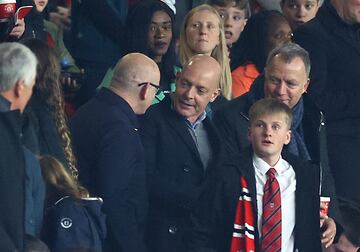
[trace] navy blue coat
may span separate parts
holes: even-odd
[[[360,63],[360,24],[353,25],[349,25],[342,21],[335,10],[330,1],[325,1],[314,19],[298,28],[295,33],[295,41],[308,51],[311,59],[311,68],[310,77],[311,81],[308,91],[309,95],[324,112],[327,120],[327,128],[328,146],[330,165],[334,176],[336,189],[339,196],[350,197],[356,197],[360,200],[360,170],[356,166],[360,152],[360,73],[359,69]]]
[[[145,163],[142,144],[139,135],[137,117],[127,102],[123,99],[108,89],[103,88],[96,96],[78,110],[71,122],[71,128],[75,150],[77,156],[80,175],[79,179],[89,190],[91,194],[102,197],[104,201],[103,209],[107,217],[108,234],[106,251],[139,252],[146,251],[143,240],[143,234],[145,230],[145,219],[147,207],[147,201],[145,179]]]
[[[141,133],[146,157],[150,204],[149,207],[149,216],[147,236],[148,247],[149,251],[156,252],[185,252],[184,236],[188,231],[189,225],[189,217],[195,203],[200,195],[205,178],[221,160],[221,146],[220,139],[211,121],[207,118],[203,121],[204,127],[208,134],[213,155],[208,167],[204,167],[201,161],[199,153],[185,122],[185,118],[180,115],[171,108],[170,99],[166,99],[160,103],[153,106],[148,110],[143,119]]]

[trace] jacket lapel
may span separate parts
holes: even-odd
[[[194,141],[187,127],[183,117],[179,115],[174,111],[171,110],[171,108],[170,108],[170,112],[166,118],[172,129],[178,134],[180,138],[195,156],[199,161],[202,164],[200,157],[200,155],[198,151]]]

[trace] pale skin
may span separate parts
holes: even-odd
[[[121,58],[115,67],[112,81],[109,88],[115,93],[125,99],[136,114],[144,114],[150,105],[155,96],[160,80],[160,72],[156,63],[151,59],[145,55],[140,53],[130,53]],[[138,86],[143,83],[145,84]]]
[[[21,114],[23,112],[30,98],[31,98],[33,87],[35,83],[35,79],[29,84],[31,85],[26,85],[25,81],[23,80],[18,80],[13,87],[8,90],[1,93],[0,95],[7,99],[11,104],[10,110],[20,110]]]
[[[17,39],[19,39],[23,34],[25,30],[25,24],[24,19],[18,19],[16,24],[14,28],[13,28],[9,34],[9,36],[13,37]]]
[[[177,76],[176,85],[176,91],[172,96],[173,106],[176,111],[190,122],[193,124],[205,110],[205,109],[209,102],[213,102],[220,93],[219,85],[221,70],[218,62],[210,56],[204,55],[196,55],[191,58],[188,63],[184,66],[183,70],[179,76]]]
[[[319,1],[317,0],[283,0],[281,3],[281,8],[284,15],[289,22],[291,26],[292,30],[294,30],[299,26],[309,21],[315,17],[317,12],[319,8]]]
[[[207,10],[203,10],[193,14],[188,21],[186,29],[187,44],[192,51],[193,55],[198,54],[203,54],[210,55],[214,49],[219,43],[220,39],[220,26],[219,22],[220,22],[215,14]]]
[[[223,19],[224,25],[225,36],[227,45],[231,47],[233,43],[237,42],[238,39],[245,26],[247,21],[246,14],[244,9],[240,9],[233,5],[236,5],[234,4],[232,5],[226,6],[225,7],[216,5],[212,6],[219,12],[220,17]]]
[[[249,140],[254,148],[254,152],[267,163],[272,167],[279,161],[282,149],[284,145],[286,145],[290,142],[291,136],[290,126],[287,123],[284,115],[280,113],[270,114],[260,116],[251,123],[249,130]]]

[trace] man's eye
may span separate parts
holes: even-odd
[[[288,7],[292,9],[296,9],[299,7],[295,4],[289,4]]]
[[[291,88],[294,88],[298,86],[298,84],[294,82],[290,82],[292,81],[288,82],[287,81],[287,86]]]
[[[156,31],[156,26],[151,26],[150,25],[149,30],[153,32]]]
[[[201,88],[197,90],[198,94],[201,95],[205,94],[207,91],[206,89],[202,88]]]
[[[219,13],[220,17],[223,19],[225,19],[226,15],[223,13]]]
[[[280,81],[276,78],[270,78],[271,83],[276,84],[278,84]]]

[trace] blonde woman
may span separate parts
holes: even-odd
[[[193,55],[200,54],[205,54],[213,57],[218,61],[222,69],[222,75],[220,81],[220,88],[223,96],[228,99],[232,99],[231,88],[231,74],[228,55],[228,49],[227,49],[222,20],[217,11],[209,5],[203,4],[192,9],[187,15],[184,20],[180,34],[179,51],[178,51],[180,62],[182,65],[188,61]]]

